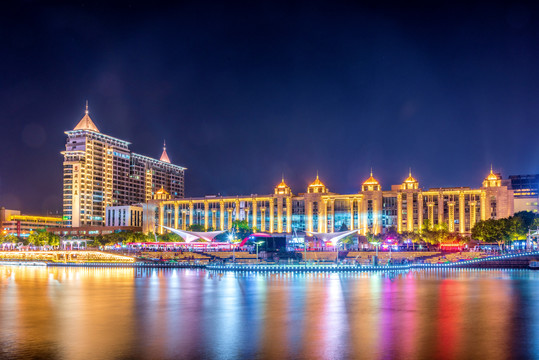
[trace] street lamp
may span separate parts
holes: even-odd
[[[304,241],[304,257],[305,267],[307,267],[307,243],[305,235],[303,239]],[[298,240],[297,230],[295,226],[293,229],[293,239],[295,239],[295,241],[299,241]]]
[[[381,243],[382,242],[371,242],[371,245],[372,243],[375,247],[376,251],[376,256],[378,256],[378,249]]]
[[[228,239],[230,242],[232,247],[233,253],[233,263],[235,263],[235,249],[233,241],[235,236],[234,228],[232,228],[232,232],[228,235]]]
[[[381,243],[379,242],[371,242],[371,245],[372,243],[375,247],[376,251],[376,266],[378,263],[378,247],[379,247]]]
[[[258,253],[258,246],[264,242],[265,241],[257,241],[259,242],[255,242],[256,248],[256,255],[257,263],[259,262]]]

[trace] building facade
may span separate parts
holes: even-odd
[[[530,211],[537,214],[539,210],[539,174],[535,174],[533,175],[510,175],[508,180],[507,180],[509,188],[513,190],[514,194],[514,212],[525,211]]]
[[[246,220],[250,226],[258,231],[273,233],[291,233],[293,229],[299,232],[309,231],[333,233],[344,229],[357,230],[363,235],[370,233],[379,234],[393,227],[399,232],[421,231],[425,225],[430,228],[445,224],[449,231],[469,235],[474,225],[480,220],[504,218],[513,215],[513,192],[501,183],[501,177],[491,171],[479,189],[472,189],[467,187],[420,189],[418,181],[410,175],[399,185],[393,185],[389,191],[383,191],[380,183],[372,175],[363,182],[357,194],[339,194],[330,192],[317,176],[314,182],[309,185],[306,192],[294,195],[290,187],[283,180],[274,190],[273,194],[263,195],[218,197],[208,196],[199,198],[175,199],[171,196],[162,196],[147,203],[144,210],[144,231],[164,232],[163,226],[184,229],[193,224],[203,225],[205,229],[222,230],[230,229],[234,220]]]
[[[142,227],[142,218],[143,210],[142,206],[136,206],[128,205],[126,206],[111,206],[106,208],[106,217],[105,226],[123,226]]]
[[[4,208],[0,208],[0,228],[2,236],[9,235],[14,235],[18,237],[28,237],[33,231],[50,228],[56,228],[64,226],[64,222],[61,216],[45,216],[23,215],[17,210],[9,210]]]
[[[157,189],[162,187],[179,199],[184,196],[184,176],[185,168],[177,165],[171,164],[165,146],[160,160],[131,152],[129,148],[130,143],[101,133],[89,116],[87,106],[84,116],[73,130],[66,131],[67,139],[65,149],[62,153],[64,157],[63,168],[63,215],[67,225],[72,227],[89,226],[102,226],[105,222],[105,211],[107,206],[120,206],[141,203],[151,200]]]

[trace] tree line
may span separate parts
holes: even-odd
[[[495,242],[499,244],[526,239],[529,229],[539,229],[539,215],[526,211],[521,211],[508,218],[498,219],[491,219],[480,221],[473,227],[471,237],[473,239],[488,243]],[[393,240],[400,243],[409,241],[415,243],[422,243],[437,245],[448,243],[464,243],[470,239],[455,232],[449,232],[447,224],[443,223],[432,226],[429,220],[424,220],[420,231],[398,233],[396,227],[390,227],[385,233],[376,235],[369,232],[366,236],[367,242],[375,242]],[[184,242],[183,238],[174,233],[168,232],[164,234],[159,234],[128,231],[119,232],[92,237],[94,246],[148,242]],[[43,229],[34,231],[26,238],[8,234],[0,238],[0,243],[17,243],[21,242],[25,245],[30,244],[36,246],[60,246],[60,237]],[[256,229],[250,228],[246,220],[235,220],[232,225],[236,239],[240,240],[254,233]],[[197,232],[214,230],[210,228],[206,230],[202,225],[194,224],[186,229]],[[219,241],[227,241],[226,234],[221,234],[215,239]],[[343,243],[353,243],[353,235],[343,239]],[[346,225],[344,225],[339,231],[347,231]],[[69,235],[66,239],[72,239]]]
[[[514,216],[497,220],[493,219],[484,220],[477,223],[472,230],[472,238],[485,242],[508,243],[512,241],[526,239],[529,230],[531,230],[539,228],[539,216],[534,213],[526,211],[522,211],[514,214]]]
[[[539,228],[539,215],[526,211],[521,211],[508,218],[483,220],[476,223],[472,230],[471,239],[489,243],[508,243],[512,241],[526,239],[529,229],[535,229]],[[424,220],[420,231],[398,233],[396,227],[391,227],[383,234],[374,235],[368,232],[366,236],[368,242],[375,242],[391,240],[395,240],[401,243],[408,240],[414,243],[423,242],[427,244],[438,245],[452,243],[464,243],[469,242],[470,238],[456,232],[450,232],[446,223],[437,224],[432,226],[429,220]]]

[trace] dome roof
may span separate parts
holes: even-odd
[[[286,194],[285,195],[292,193],[291,192],[291,188],[285,183],[284,179],[284,175],[283,174],[282,181],[276,186],[275,190],[275,194],[280,195]]]
[[[372,169],[370,175],[370,176],[367,180],[363,182],[363,185],[380,185],[380,184],[373,176]]]
[[[486,187],[500,187],[501,185],[501,177],[499,174],[495,174],[493,171],[492,166],[491,164],[491,168],[490,172],[483,182],[483,186]]]
[[[289,186],[284,182],[284,178],[283,178],[280,184],[277,185],[277,188],[286,188]]]
[[[165,187],[161,187],[156,193],[157,194],[164,194],[169,195],[169,193],[163,188]]]
[[[486,180],[491,181],[498,180],[500,179],[499,175],[493,173],[492,167],[491,170],[488,176],[487,176]]]
[[[314,182],[309,185],[309,187],[323,187],[325,186],[319,179],[318,173],[317,176]]]
[[[417,181],[412,175],[410,170],[408,178],[407,177],[404,181],[404,183],[416,183]]]
[[[411,176],[410,176],[404,180],[404,182],[409,183],[417,182],[417,180]]]

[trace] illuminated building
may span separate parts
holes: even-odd
[[[339,194],[331,192],[317,176],[313,183],[308,186],[306,192],[295,195],[284,180],[275,188],[273,194],[244,196],[209,196],[197,198],[175,199],[170,196],[152,200],[146,204],[144,230],[163,232],[161,225],[184,230],[192,224],[202,225],[205,229],[224,230],[231,228],[233,220],[246,220],[250,226],[258,231],[273,233],[291,233],[293,229],[300,231],[328,233],[338,232],[342,229],[357,230],[364,235],[368,232],[376,234],[386,231],[389,227],[394,227],[400,232],[421,231],[424,224],[432,228],[443,223],[447,225],[449,231],[468,235],[479,220],[504,218],[513,215],[513,192],[501,183],[501,177],[491,171],[479,189],[473,189],[466,187],[421,189],[418,182],[411,174],[399,185],[392,185],[391,190],[383,191],[380,182],[372,175],[361,184],[360,191],[354,194]]]
[[[127,206],[111,206],[106,208],[106,217],[105,226],[125,226],[142,227],[142,216],[143,208],[140,206],[125,205]]]
[[[84,116],[73,130],[67,131],[66,149],[62,152],[64,156],[63,169],[63,214],[68,226],[76,227],[85,226],[103,226],[105,221],[105,210],[107,206],[121,206],[144,202],[153,198],[156,190],[162,187],[177,198],[182,198],[184,194],[184,174],[185,168],[171,163],[165,147],[159,160],[131,152],[128,147],[130,143],[101,133],[88,114],[88,105]]]
[[[530,211],[536,213],[539,211],[539,173],[534,175],[510,175],[507,181],[509,186],[514,192],[514,212],[525,211]]]
[[[0,223],[1,235],[14,235],[20,237],[26,237],[30,235],[30,233],[37,230],[55,227],[62,227],[64,223],[61,216],[45,216],[23,215],[17,210],[9,210],[4,208],[0,208]]]

